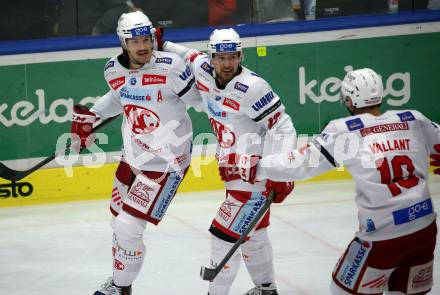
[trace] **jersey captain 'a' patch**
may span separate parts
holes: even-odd
[[[364,125],[361,119],[359,118],[354,118],[356,119],[348,120],[345,123],[350,132],[351,131],[352,131],[364,128]]]

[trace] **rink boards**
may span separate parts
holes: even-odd
[[[35,172],[28,177],[14,184],[8,181],[0,179],[0,207],[4,207],[56,203],[72,201],[93,200],[106,198],[110,199],[114,174],[118,163],[110,163],[98,168],[94,168],[81,166],[73,167],[73,174],[67,175],[64,168],[56,168],[42,169]],[[219,190],[225,188],[218,175],[218,166],[213,156],[206,158],[194,157],[189,170],[184,180],[179,188],[178,192],[191,192],[200,191]],[[350,177],[348,173],[344,170],[339,171],[335,170],[310,180],[311,181],[346,179]],[[30,195],[26,196],[31,186],[32,190]]]
[[[67,175],[64,168],[56,168],[42,169],[35,172],[28,177],[16,183],[11,183],[0,178],[0,207],[5,207],[78,201],[87,200],[106,199],[110,199],[114,174],[118,163],[110,163],[97,168],[87,167],[81,166],[73,167],[73,174]],[[224,186],[219,177],[217,164],[213,156],[205,157],[195,156],[189,170],[177,192],[191,192],[217,190],[222,190]],[[339,168],[313,178],[307,181],[302,181],[296,182],[296,185],[306,182],[330,181],[335,180],[350,179],[351,177],[344,168]],[[29,187],[33,187],[30,195],[26,196],[29,191]]]

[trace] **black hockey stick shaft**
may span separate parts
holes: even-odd
[[[242,234],[222,260],[215,268],[209,268],[202,266],[200,272],[200,277],[204,280],[212,281],[218,274],[223,268],[236,251],[245,240],[248,235],[253,229],[263,216],[272,204],[275,197],[275,192],[271,191],[265,203],[244,232]]]
[[[0,162],[0,177],[12,181],[17,181],[22,179],[42,167],[56,158],[60,151],[55,151],[53,154],[46,158],[29,169],[22,171],[14,170],[6,166]],[[94,132],[105,126],[118,117],[117,116],[106,119],[98,125],[93,128],[93,132]],[[66,145],[64,152],[68,152],[72,143]]]

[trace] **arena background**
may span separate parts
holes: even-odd
[[[386,93],[382,109],[417,109],[435,121],[440,122],[440,105],[437,101],[440,93],[440,64],[439,60],[440,44],[440,10],[320,19],[311,22],[303,21],[233,26],[242,34],[245,51],[245,65],[267,80],[281,98],[299,134],[310,136],[318,133],[329,120],[347,115],[346,110],[338,103],[338,83],[350,68],[372,67],[382,76]],[[120,51],[116,34],[99,36],[86,36],[0,42],[0,151],[0,161],[12,168],[24,170],[54,152],[60,135],[70,131],[71,106],[76,103],[91,103],[108,90],[103,77],[103,67],[108,59]],[[60,161],[51,163],[18,183],[13,183],[0,179],[0,207],[91,199],[108,198],[121,144],[119,119],[102,130],[108,137],[108,143],[98,145],[106,153],[103,162],[96,158],[85,159],[81,156],[73,167],[60,167]],[[213,137],[205,115],[190,110],[195,136],[194,156],[190,170],[179,191],[198,191],[219,189],[223,187],[218,177],[211,144]],[[181,43],[186,46],[204,50],[212,27],[166,30],[165,39]],[[349,178],[348,174],[340,168],[311,181]],[[85,161],[94,162],[94,167],[84,167]]]

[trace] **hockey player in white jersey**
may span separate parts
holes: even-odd
[[[262,180],[268,178],[284,181],[306,179],[342,165],[349,171],[356,184],[355,198],[358,209],[359,230],[334,268],[331,290],[334,294],[428,294],[433,283],[433,257],[436,241],[436,216],[428,186],[428,157],[432,152],[433,165],[440,166],[440,127],[416,110],[380,111],[383,93],[382,79],[372,69],[360,69],[347,73],[341,85],[341,102],[345,104],[352,116],[331,121],[314,141],[302,149],[265,156],[245,174],[240,174],[248,181],[255,180],[244,175],[253,175]],[[233,168],[243,167],[238,161]],[[248,155],[242,155],[243,159],[253,158]],[[440,174],[438,167],[434,172]]]
[[[264,148],[272,147],[275,138],[288,134],[293,142],[296,131],[278,96],[266,81],[253,72],[241,65],[243,54],[240,37],[236,31],[232,29],[213,30],[208,45],[208,55],[170,42],[164,42],[164,50],[174,52],[185,58],[196,78],[196,86],[202,96],[204,107],[218,141],[218,159],[229,158],[232,153],[248,153],[261,156]],[[211,265],[214,266],[220,262],[265,202],[266,182],[250,183],[239,180],[225,181],[226,191],[226,198],[214,219],[210,228],[212,234],[211,245]],[[266,229],[269,224],[269,212],[262,219],[249,239],[241,247],[242,256],[255,286],[247,294],[254,294],[277,295],[274,277],[272,248]],[[236,253],[209,286],[209,295],[227,295],[241,263],[240,254]],[[279,202],[289,194],[293,188],[293,182],[286,182],[278,185],[283,186],[284,190],[278,192],[275,202]]]
[[[85,146],[94,141],[90,126],[99,118],[106,118],[122,114],[123,155],[116,172],[110,208],[115,217],[112,222],[113,232],[113,275],[94,295],[131,295],[131,285],[140,271],[145,255],[145,246],[143,242],[143,235],[147,222],[156,225],[161,221],[181,182],[190,163],[192,140],[192,128],[190,119],[186,109],[186,103],[195,106],[202,103],[194,84],[194,76],[181,58],[175,54],[153,50],[155,39],[155,29],[146,15],[138,11],[130,13],[122,14],[118,22],[117,33],[121,42],[123,53],[110,59],[105,66],[104,73],[110,91],[99,99],[90,110],[83,106],[75,106],[72,127],[72,132],[81,138],[81,145]]]

